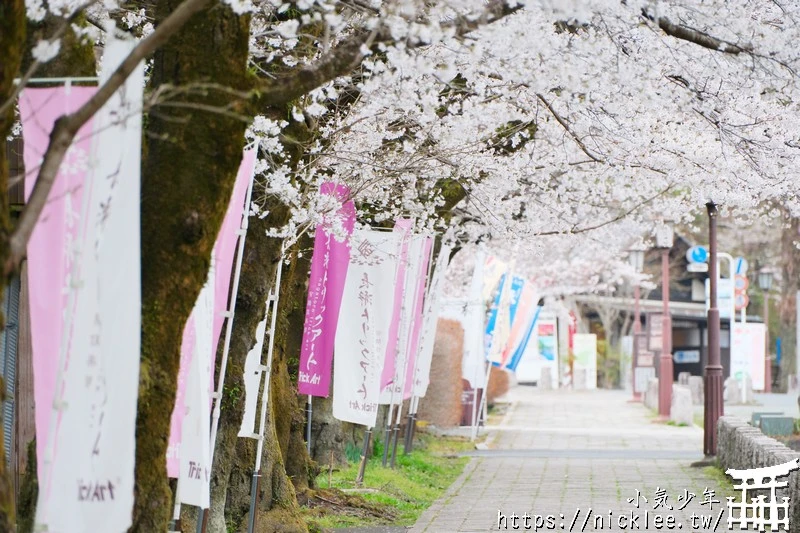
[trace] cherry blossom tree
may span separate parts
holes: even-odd
[[[598,289],[625,275],[624,251],[661,221],[688,222],[709,198],[741,217],[772,216],[769,207],[778,202],[795,221],[800,211],[792,173],[797,163],[800,135],[796,121],[798,60],[791,46],[800,32],[797,2],[753,0],[734,5],[726,2],[630,1],[615,3],[586,0],[528,2],[461,0],[431,4],[412,0],[303,0],[296,2],[234,0],[85,5],[73,2],[25,2],[29,20],[58,19],[50,32],[24,45],[21,0],[2,3],[0,103],[0,132],[7,134],[13,123],[14,76],[29,77],[73,52],[86,39],[103,40],[101,29],[111,20],[142,38],[136,52],[85,107],[60,121],[38,174],[36,192],[14,230],[0,218],[5,237],[1,257],[7,274],[15,269],[65,151],[80,126],[104,103],[141,58],[149,61],[147,155],[143,165],[143,350],[137,440],[137,502],[134,531],[164,530],[169,511],[164,455],[174,393],[182,327],[204,281],[210,253],[231,190],[247,127],[262,143],[256,224],[245,269],[233,358],[247,354],[284,238],[297,239],[287,288],[302,295],[304,237],[327,208],[315,193],[324,178],[350,184],[365,224],[388,224],[397,216],[413,217],[419,230],[454,231],[465,250],[480,240],[499,254],[513,250],[518,267],[551,295]],[[292,506],[272,505],[295,497],[286,475],[289,442],[297,443],[290,418],[274,414],[266,451],[273,494],[261,514],[302,527]],[[278,362],[276,390],[288,392],[292,385],[288,369],[293,347],[287,332]],[[283,313],[285,332],[302,322],[302,296]],[[224,482],[215,499],[223,509],[228,492]],[[7,164],[0,158],[0,179],[7,183]],[[223,450],[248,448],[231,440]],[[19,66],[25,53],[32,59],[23,71]],[[285,412],[296,413],[296,403],[287,403]]]

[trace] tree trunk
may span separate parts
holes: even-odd
[[[25,3],[21,0],[1,0],[0,5],[0,105],[6,101],[15,88],[14,79],[18,74],[22,57],[25,34]],[[14,106],[10,106],[0,117],[0,202],[0,259],[5,260],[8,254],[7,244],[11,226],[9,214],[8,195],[9,169],[5,140],[10,132],[14,119]],[[15,530],[16,513],[13,482],[7,466],[4,448],[0,447],[0,532],[10,532]],[[0,379],[0,390],[5,392],[5,384]],[[0,442],[3,442],[3,430],[0,424]]]
[[[165,461],[172,408],[174,404],[183,328],[207,276],[211,253],[230,197],[242,154],[246,123],[224,114],[205,109],[228,107],[231,98],[222,92],[210,91],[206,94],[187,93],[177,97],[190,107],[157,107],[149,113],[148,133],[150,139],[143,164],[142,203],[142,347],[136,439],[136,498],[131,531],[147,533],[166,530],[169,520],[172,497],[167,480]],[[156,87],[162,84],[185,85],[194,82],[212,82],[242,90],[246,85],[249,30],[249,17],[235,15],[226,5],[213,5],[196,15],[164,46],[155,54],[151,84]],[[157,4],[155,17],[161,21],[179,4],[179,0],[168,0]],[[192,108],[193,104],[203,105],[204,109]]]
[[[342,422],[332,416],[332,397],[327,398],[314,398],[313,403],[311,456],[318,463],[327,467],[331,465],[335,467],[347,465],[347,457],[346,452],[348,445],[358,447],[362,444],[364,432],[363,427],[348,423]]]
[[[781,297],[778,305],[779,319],[779,334],[782,344],[782,358],[780,367],[781,377],[780,388],[787,387],[787,377],[791,374],[797,374],[796,361],[796,295],[799,287],[798,282],[800,263],[800,251],[797,246],[800,232],[800,219],[791,217],[788,213],[784,212],[783,225],[781,236],[781,253],[780,260],[782,272]]]
[[[252,218],[244,257],[226,378],[212,480],[212,503],[209,532],[246,531],[250,501],[251,483],[257,445],[255,440],[237,437],[244,409],[244,368],[246,356],[253,345],[256,326],[264,317],[265,301],[274,282],[281,244],[279,240],[266,237],[266,230],[286,222],[289,214],[285,206],[274,206],[266,220]],[[306,278],[309,260],[297,258],[295,250],[289,265],[284,264],[283,280],[281,287],[271,374],[269,402],[261,471],[261,479],[256,531],[307,531],[300,513],[295,492],[307,489],[314,476],[314,469],[306,451],[303,435],[304,422],[302,406],[296,393],[296,380],[289,372],[290,361],[295,368],[301,337],[306,293],[303,287],[297,287],[297,280]],[[269,340],[267,328],[261,359],[266,362]]]

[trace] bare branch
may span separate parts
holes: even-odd
[[[56,122],[50,136],[50,142],[46,151],[31,195],[15,229],[9,240],[9,256],[3,268],[6,275],[17,268],[25,254],[27,245],[36,223],[45,205],[61,164],[68,149],[80,128],[105,104],[122,85],[142,60],[162,45],[175,33],[196,13],[204,8],[211,0],[185,0],[146,38],[137,45],[108,79],[89,100],[74,113],[60,117]]]
[[[602,159],[591,152],[585,144],[572,130],[569,125],[555,110],[542,94],[536,93],[537,98],[543,103],[558,122],[574,140],[585,154],[594,162],[602,162]]]
[[[623,220],[641,208],[659,197],[664,195],[672,189],[673,185],[669,185],[663,190],[646,199],[629,209],[608,220],[589,226],[578,228],[574,228],[567,232],[563,231],[551,231],[536,233],[535,236],[545,236],[569,234],[575,234],[586,233]]]
[[[753,53],[753,47],[749,44],[739,45],[720,39],[702,31],[680,24],[675,24],[665,17],[655,17],[643,9],[641,14],[649,20],[656,22],[661,30],[667,34],[678,39],[684,40],[712,50],[735,55],[742,53]]]

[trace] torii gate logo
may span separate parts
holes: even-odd
[[[788,481],[778,481],[778,479],[787,477],[791,471],[800,469],[800,464],[798,458],[786,463],[770,467],[741,470],[729,469],[725,472],[739,482],[734,488],[741,491],[741,501],[736,502],[734,497],[727,497],[728,517],[728,530],[734,530],[734,525],[738,525],[738,530],[750,530],[751,525],[756,532],[764,533],[768,525],[771,531],[789,531],[789,497],[782,497],[780,502],[775,491],[788,487]],[[748,491],[762,491],[769,490],[769,501],[763,493],[756,497],[748,495]]]

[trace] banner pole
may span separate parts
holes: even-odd
[[[364,442],[361,457],[360,463],[359,470],[356,480],[356,484],[359,485],[363,484],[366,466],[368,459],[369,455],[369,446],[373,429],[372,427],[368,427],[365,433]]]
[[[174,499],[173,516],[168,533],[180,533],[181,529],[180,518],[181,505],[180,500],[180,484],[181,486],[180,478],[178,478],[175,493]]]
[[[407,416],[408,419],[405,433],[404,444],[404,454],[407,455],[411,451],[413,435],[412,436],[416,420],[416,412],[418,400],[418,396],[412,396],[410,406],[409,412]]]
[[[473,417],[472,440],[476,440],[478,432],[479,420],[479,415],[482,419],[484,411],[484,407],[486,403],[488,385],[493,364],[489,361],[488,364],[483,385],[479,409],[476,401],[473,401]],[[474,393],[477,397],[477,388]]]
[[[312,401],[312,395],[308,395],[307,399],[306,408],[306,415],[307,419],[306,430],[306,434],[307,450],[310,457],[311,451],[311,441],[312,419],[313,412]]]
[[[246,237],[249,224],[249,212],[255,173],[255,164],[248,183],[240,228],[238,229],[237,252],[233,280],[229,302],[229,309],[225,312],[226,324],[225,335],[223,343],[223,351],[216,390],[212,395],[213,408],[210,435],[210,451],[211,463],[210,470],[213,470],[215,448],[221,410],[221,402],[231,341],[232,331],[244,252]],[[197,520],[196,533],[205,533],[209,510],[201,510]],[[258,150],[257,142],[254,149]]]
[[[384,443],[382,461],[382,466],[385,467],[387,466],[388,458],[388,450],[390,445],[391,425],[392,416],[393,410],[393,403],[390,403],[387,407],[387,417],[386,424],[384,430]],[[393,402],[393,392],[394,386],[392,382],[392,398],[389,402]]]
[[[254,533],[258,487],[260,476],[261,460],[263,449],[271,376],[271,369],[273,357],[276,325],[282,275],[282,269],[285,250],[282,246],[275,283],[270,295],[271,310],[268,351],[267,364],[261,368],[264,378],[259,427],[257,450],[251,485],[251,498],[249,516],[248,533]]]

